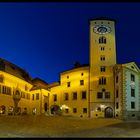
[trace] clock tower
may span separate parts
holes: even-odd
[[[93,19],[89,21],[90,39],[90,65],[89,92],[89,116],[92,117],[113,117],[114,115],[114,80],[113,67],[116,63],[116,51],[115,32],[115,20],[103,18],[98,18],[100,19]]]

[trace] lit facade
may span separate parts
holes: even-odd
[[[24,70],[2,59],[0,61],[0,114],[19,115],[29,114],[38,115],[42,114],[49,115],[63,115],[68,116],[87,117],[98,118],[102,117],[109,118],[114,117],[122,119],[140,119],[140,71],[136,64],[133,62],[125,64],[116,64],[116,49],[115,26],[115,20],[109,19],[102,18],[98,19],[89,20],[90,47],[89,45],[89,64],[84,65],[76,64],[74,68],[60,73],[60,81],[49,84],[42,80],[38,78],[32,79],[30,75]]]

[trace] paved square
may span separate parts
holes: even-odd
[[[0,116],[0,137],[51,137],[140,137],[140,122],[131,122],[127,123],[120,120],[114,119],[104,119],[100,118],[100,119],[80,118],[73,117],[55,116],[45,116],[41,115],[43,116]]]

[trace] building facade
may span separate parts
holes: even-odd
[[[26,71],[11,63],[3,59],[0,60],[0,114],[18,115],[22,114],[23,115],[27,114],[38,115],[42,114],[49,115],[63,115],[68,116],[87,117],[98,118],[102,117],[109,118],[113,117],[126,120],[129,119],[140,119],[140,71],[138,67],[134,62],[123,64],[116,64],[116,44],[115,27],[116,21],[112,19],[99,18],[89,20],[89,32],[90,36],[89,55],[89,64],[83,65],[77,64],[71,69],[60,73],[60,81],[49,84],[42,80],[38,78],[32,79],[30,75]]]

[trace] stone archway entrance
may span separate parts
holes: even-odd
[[[52,105],[51,108],[51,114],[56,115],[54,114],[60,115],[61,114],[61,110],[59,106],[57,105]]]
[[[106,109],[105,107],[105,118],[112,118],[113,116],[113,109],[111,107],[107,107]]]

